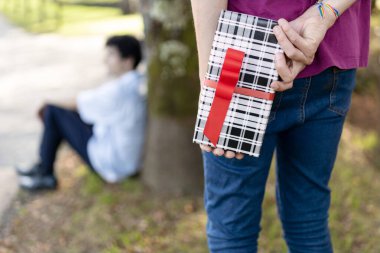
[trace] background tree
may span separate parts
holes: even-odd
[[[138,0],[120,0],[120,2],[119,4],[121,9],[124,14],[127,14],[135,12],[138,10]]]
[[[155,191],[162,193],[201,193],[203,189],[203,175],[201,153],[199,147],[192,142],[199,92],[199,86],[198,69],[195,36],[192,19],[190,1],[166,0],[140,0],[144,20],[146,40],[146,53],[148,57],[149,95],[149,116],[148,133],[143,179],[145,183]]]

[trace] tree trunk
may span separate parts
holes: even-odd
[[[138,0],[121,0],[119,4],[120,7],[123,13],[124,14],[128,14],[133,13],[137,11],[138,11]]]
[[[200,147],[192,142],[199,92],[199,86],[196,47],[195,38],[191,16],[191,10],[189,1],[166,0],[140,0],[144,20],[148,60],[149,114],[149,119],[145,160],[142,176],[144,182],[155,192],[166,194],[199,194],[203,192],[203,173]]]

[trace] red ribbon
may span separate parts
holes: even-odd
[[[249,96],[273,101],[275,97],[275,93],[271,93],[257,90],[246,88],[239,87],[235,87],[234,92],[234,93]],[[218,82],[207,79],[205,80],[204,81],[204,85],[215,89],[217,88]]]
[[[228,109],[230,103],[232,98],[233,93],[239,79],[240,71],[244,57],[245,53],[241,51],[230,48],[228,48],[226,54],[224,62],[222,68],[218,84],[216,87],[215,95],[212,103],[210,111],[204,130],[204,134],[214,145],[216,147],[219,137]]]

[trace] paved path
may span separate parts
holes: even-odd
[[[100,36],[94,37],[64,37],[52,34],[44,35],[31,35],[11,25],[0,15],[0,219],[17,191],[17,180],[13,169],[16,164],[28,164],[35,161],[41,128],[41,124],[36,117],[36,112],[39,106],[46,100],[62,100],[73,97],[79,90],[99,84],[105,75],[104,69],[102,65],[103,48],[104,38]]]

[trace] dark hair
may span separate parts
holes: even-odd
[[[117,36],[112,36],[108,38],[106,42],[106,46],[111,46],[116,47],[120,54],[121,58],[126,59],[124,58],[133,57],[135,61],[134,63],[134,67],[135,69],[140,62],[142,58],[141,46],[139,41],[134,37],[129,35],[115,35]]]

